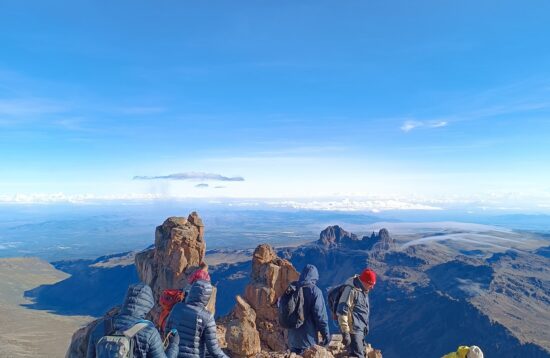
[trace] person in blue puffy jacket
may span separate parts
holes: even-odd
[[[184,302],[176,304],[173,308],[167,322],[167,327],[176,327],[180,337],[178,358],[203,358],[206,356],[216,358],[228,358],[218,345],[216,330],[216,324],[213,315],[205,308],[208,302],[212,293],[212,286],[208,281],[202,280],[197,280],[190,288]]]
[[[288,341],[291,351],[298,354],[302,354],[304,350],[316,344],[327,345],[330,341],[330,337],[327,312],[322,292],[316,285],[319,278],[319,274],[317,269],[314,265],[308,264],[301,273],[297,286],[303,288],[304,303],[303,307],[304,311],[304,323],[298,328],[288,330]],[[322,340],[318,342],[318,334],[321,334]]]
[[[154,305],[154,299],[152,291],[150,287],[144,283],[140,283],[129,286],[122,306],[118,314],[110,318],[101,319],[90,335],[87,350],[86,358],[103,358],[96,356],[96,346],[98,341],[103,337],[112,333],[105,330],[109,326],[118,331],[124,331],[132,327],[137,323],[146,323],[145,327],[138,331],[133,338],[133,357],[138,358],[177,358],[178,350],[179,337],[177,333],[170,336],[169,340],[169,344],[165,352],[162,338],[152,322],[143,320]]]

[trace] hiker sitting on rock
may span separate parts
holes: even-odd
[[[179,337],[177,332],[169,336],[169,344],[165,352],[163,343],[160,335],[152,322],[144,320],[145,316],[154,307],[154,297],[151,289],[147,284],[139,283],[129,287],[122,306],[118,314],[112,317],[101,320],[92,332],[90,336],[87,348],[87,358],[131,357],[140,358],[177,358]]]
[[[207,352],[209,357],[220,358],[228,358],[218,345],[216,330],[216,324],[213,315],[207,311],[205,307],[209,300],[212,293],[212,286],[207,280],[197,280],[190,288],[184,302],[178,303],[173,307],[167,322],[167,327],[175,327],[179,333],[180,338],[179,345],[179,358],[203,358]]]
[[[330,342],[330,335],[328,325],[328,318],[325,303],[322,292],[316,285],[319,278],[319,274],[317,268],[313,265],[308,264],[301,273],[300,277],[296,285],[298,288],[303,290],[303,323],[297,328],[292,328],[288,330],[288,343],[292,353],[302,354],[304,350],[317,344],[325,346]],[[318,343],[318,334],[321,334],[322,340]]]
[[[370,309],[368,293],[374,286],[376,282],[376,275],[374,271],[370,269],[365,269],[360,275],[356,275],[346,281],[340,296],[337,302],[336,312],[339,326],[343,336],[343,343],[348,349],[350,357],[364,357],[364,339],[369,331],[369,319]]]

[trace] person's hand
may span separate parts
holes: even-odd
[[[179,335],[178,331],[176,329],[172,329],[169,333],[169,343],[170,345],[174,344],[175,345],[179,345],[180,338]]]
[[[351,337],[349,332],[346,332],[342,334],[343,336],[342,342],[347,348],[350,344],[351,342]]]

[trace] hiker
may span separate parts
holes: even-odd
[[[212,293],[212,286],[207,280],[197,280],[190,288],[188,293],[185,298],[184,302],[177,303],[173,308],[168,319],[167,327],[175,327],[179,333],[180,337],[179,346],[179,358],[204,358],[206,353],[215,358],[228,358],[218,345],[216,330],[216,324],[213,315],[207,311],[206,306]]]
[[[166,320],[175,304],[183,301],[193,283],[199,280],[205,280],[210,282],[210,277],[208,271],[208,266],[205,262],[201,262],[198,269],[189,276],[187,280],[187,284],[183,290],[179,289],[166,289],[162,291],[159,299],[159,303],[161,310],[157,323],[160,332],[164,335],[166,327]],[[214,306],[215,302],[212,296],[211,298],[206,306],[207,310],[214,315],[215,308]]]
[[[467,346],[459,346],[456,352],[453,352],[446,355],[441,358],[483,358],[484,356],[483,351],[482,353],[481,349],[477,346],[474,345],[469,347]]]
[[[109,318],[105,318],[97,324],[90,336],[87,349],[87,358],[129,357],[140,358],[177,358],[179,338],[177,331],[168,337],[169,344],[165,352],[162,338],[152,322],[143,319],[154,306],[154,298],[151,288],[143,282],[129,286],[122,306],[118,314]]]
[[[330,335],[328,325],[328,318],[325,303],[322,292],[316,285],[319,278],[319,274],[317,268],[313,265],[307,264],[302,272],[296,285],[298,288],[302,288],[303,292],[303,314],[304,322],[297,328],[292,328],[288,330],[288,344],[292,352],[300,355],[308,348],[318,344],[326,347],[330,342]],[[318,339],[319,332],[322,338],[319,343]]]
[[[343,336],[343,343],[348,349],[349,357],[364,357],[364,339],[369,331],[369,319],[370,309],[368,292],[374,287],[376,280],[376,275],[374,271],[367,268],[359,275],[355,275],[347,280],[337,302],[336,313],[339,326]]]
[[[187,280],[188,284],[185,290],[186,294],[188,292],[192,284],[198,280],[202,280],[209,281],[210,283],[211,279],[210,276],[208,272],[208,265],[204,262],[200,262],[199,264],[199,268],[190,275]]]

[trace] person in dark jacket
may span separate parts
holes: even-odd
[[[218,344],[216,332],[216,325],[213,315],[206,310],[206,306],[212,293],[212,286],[208,281],[202,280],[197,280],[190,288],[184,302],[179,303],[174,306],[168,320],[167,327],[176,327],[180,337],[178,358],[203,358],[207,352],[209,357],[218,358],[228,358],[220,348]]]
[[[304,304],[304,323],[298,328],[288,330],[288,341],[291,352],[302,354],[304,350],[317,344],[325,346],[331,341],[328,325],[328,318],[325,303],[322,292],[316,285],[319,278],[319,274],[317,268],[313,265],[308,264],[301,273],[297,286],[303,288]],[[321,342],[318,342],[318,333],[320,333],[322,338]]]
[[[169,340],[169,344],[165,352],[163,343],[160,335],[153,323],[144,320],[145,316],[154,307],[154,299],[152,291],[150,287],[144,283],[140,283],[129,286],[122,306],[118,314],[112,317],[112,327],[118,331],[123,331],[132,327],[137,323],[142,322],[149,323],[146,327],[140,330],[133,338],[133,356],[136,358],[176,358],[178,351],[179,336],[176,334],[170,336]],[[90,336],[87,348],[87,358],[96,358],[96,344],[102,337],[110,334],[113,332],[106,332],[106,318],[98,323]]]
[[[376,282],[376,275],[374,271],[370,269],[365,269],[360,275],[356,275],[346,281],[344,290],[341,295],[338,303],[337,310],[338,321],[343,337],[343,343],[348,349],[349,357],[364,357],[364,339],[369,331],[369,323],[370,307],[368,293],[374,286]]]

